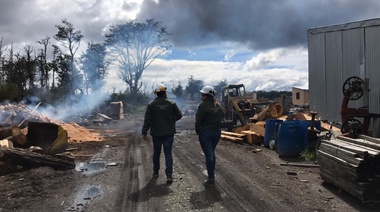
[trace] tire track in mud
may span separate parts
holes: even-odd
[[[131,211],[144,212],[148,210],[147,202],[145,201],[148,197],[146,190],[142,188],[146,184],[145,179],[145,173],[143,165],[143,157],[146,153],[145,148],[140,148],[139,138],[135,136],[128,136],[133,139],[129,140],[128,145],[126,146],[124,151],[126,156],[125,159],[121,179],[123,180],[123,184],[122,195],[119,195],[120,200],[116,201],[121,203],[121,210],[119,211],[127,212]],[[136,136],[137,132],[134,133]]]
[[[249,201],[246,198],[239,188],[234,188],[229,185],[230,179],[224,177],[226,176],[218,172],[216,182],[216,188],[214,189],[220,190],[220,193],[224,193],[223,198],[222,205],[229,211],[263,211],[257,207]],[[192,145],[195,141],[186,142],[182,142],[175,138],[175,140],[177,143],[174,149],[173,153],[181,162],[193,174],[202,182],[206,178],[202,171],[206,170],[204,158],[204,155],[199,152],[192,152],[189,150],[194,150],[194,148],[187,147],[188,144]],[[217,196],[213,198],[218,198]],[[199,145],[197,141],[197,145]]]

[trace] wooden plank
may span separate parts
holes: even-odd
[[[295,163],[280,163],[281,166],[288,166],[303,167],[307,167],[318,168],[321,166],[317,164],[311,164]]]
[[[343,136],[338,136],[337,138],[341,140],[342,140],[352,143],[367,147],[377,150],[380,150],[380,144],[375,143],[365,139],[355,139]]]
[[[368,147],[357,145],[359,144],[350,143],[346,141],[338,139],[334,139],[336,140],[326,140],[322,141],[332,145],[337,146],[350,151],[355,152],[359,154],[362,154],[364,158],[365,157],[369,155],[368,154],[372,156],[378,156],[380,153],[380,152],[374,149]]]
[[[225,135],[221,135],[221,138],[224,139],[225,139],[237,142],[243,142],[243,139],[238,137],[236,137]]]
[[[247,136],[245,134],[237,133],[230,132],[226,131],[221,131],[222,135],[234,136],[235,137],[241,138]]]
[[[362,139],[372,142],[378,144],[380,144],[380,138],[376,138],[368,136],[363,134],[359,134],[359,138]]]
[[[341,165],[345,165],[350,167],[351,168],[356,171],[358,167],[358,166],[348,162],[338,157],[336,157],[333,155],[327,153],[320,150],[318,150],[318,152],[317,157],[319,161],[319,158],[326,157],[332,161],[334,161],[340,163]]]
[[[356,169],[351,167],[347,165],[342,164],[338,161],[335,160],[331,158],[327,155],[320,155],[322,154],[318,155],[318,162],[320,166],[320,170],[328,170],[330,174],[336,177],[341,177],[351,181],[354,182],[357,180],[357,173]]]
[[[322,171],[320,174],[322,179],[325,181],[335,185],[336,186],[344,190],[349,193],[363,202],[367,202],[368,200],[363,198],[363,191],[362,191],[355,189],[355,185],[353,185],[343,180],[345,179],[340,180],[334,179],[332,176],[324,174]]]
[[[322,142],[319,148],[319,150],[320,150],[329,154],[333,155],[346,161],[352,163],[356,165],[358,165],[365,159],[360,158],[359,154],[343,149],[340,148],[332,145],[327,144]]]

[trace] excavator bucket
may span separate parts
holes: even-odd
[[[27,138],[29,143],[33,146],[39,146],[43,150],[45,154],[49,154],[51,155],[64,152],[68,146],[68,134],[66,130],[65,130],[59,125],[51,123],[37,122],[28,122],[28,129]]]

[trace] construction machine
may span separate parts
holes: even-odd
[[[238,126],[238,120],[241,126],[245,125],[249,122],[249,118],[253,117],[255,113],[255,108],[251,102],[247,99],[245,87],[243,84],[230,84],[222,88],[222,102],[221,104],[224,111],[225,115],[224,121],[222,123],[222,127],[226,128],[230,131],[233,127]]]

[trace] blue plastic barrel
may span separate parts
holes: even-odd
[[[269,147],[269,141],[271,140],[275,140],[276,138],[276,134],[277,134],[275,125],[283,122],[283,120],[274,119],[272,118],[268,118],[267,120],[266,118],[265,130],[264,141],[264,145],[265,147]]]
[[[302,123],[298,121],[284,121],[279,127],[277,135],[276,146],[277,152],[279,156],[290,157],[298,157],[303,150],[304,146],[304,135],[303,137],[304,132]]]

